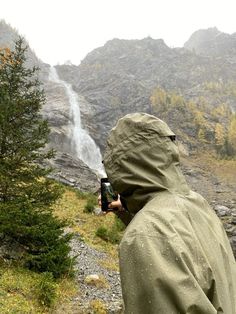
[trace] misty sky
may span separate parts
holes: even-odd
[[[169,47],[180,47],[186,42],[194,31],[216,26],[219,30],[230,34],[236,32],[236,0],[0,0],[0,19],[3,19],[13,27],[17,29],[19,33],[25,37],[30,46],[41,60],[52,65],[69,61],[77,65],[91,50],[104,45],[108,40],[115,38],[126,39],[141,39],[149,36],[155,39],[162,38]]]

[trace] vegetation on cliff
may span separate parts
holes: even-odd
[[[180,139],[188,145],[192,145],[197,146],[200,151],[202,146],[205,150],[207,144],[209,150],[214,148],[219,157],[234,157],[236,153],[236,116],[225,103],[220,103],[216,106],[212,108],[204,97],[200,97],[194,101],[191,100],[187,101],[182,95],[175,92],[169,92],[158,86],[153,92],[150,98],[152,113],[161,118],[171,125],[177,126],[176,129]],[[207,85],[212,89],[214,85],[212,83]],[[231,92],[235,93],[236,89],[232,89]],[[225,93],[228,89],[224,89]]]

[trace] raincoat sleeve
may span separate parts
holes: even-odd
[[[127,226],[129,224],[133,217],[128,211],[124,210],[125,211],[119,211],[115,212],[115,213],[123,223]]]
[[[175,238],[166,240],[166,236],[153,237],[155,236],[129,235],[124,237],[120,245],[120,266],[122,289],[125,306],[125,314],[152,314],[156,313],[165,314],[212,314],[223,313],[216,310],[199,284],[198,279],[198,265],[190,262],[193,257],[185,257],[181,251],[182,242]]]

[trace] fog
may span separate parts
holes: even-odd
[[[0,19],[3,19],[13,27],[17,29],[19,33],[25,37],[34,51],[41,60],[52,65],[69,61],[77,65],[92,50],[103,45],[109,40],[114,38],[127,39],[141,39],[149,36],[155,39],[162,38],[169,47],[180,47],[186,42],[194,31],[211,27],[217,27],[221,32],[232,33],[236,32],[236,21],[235,16],[236,2],[232,0],[200,0],[196,1],[186,0],[109,0],[14,0],[0,0],[1,9],[0,14]]]

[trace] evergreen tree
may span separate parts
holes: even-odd
[[[45,151],[49,130],[48,124],[40,115],[40,110],[45,101],[44,93],[37,78],[37,68],[27,68],[25,64],[27,48],[24,44],[23,39],[19,38],[15,44],[14,52],[7,49],[0,49],[0,233],[18,241],[25,249],[24,261],[27,266],[37,271],[50,271],[56,277],[68,272],[71,266],[71,260],[68,255],[70,235],[63,235],[63,228],[66,224],[53,216],[51,205],[57,200],[61,193],[59,185],[45,176],[52,170],[40,166],[44,160],[52,157],[53,151]]]

